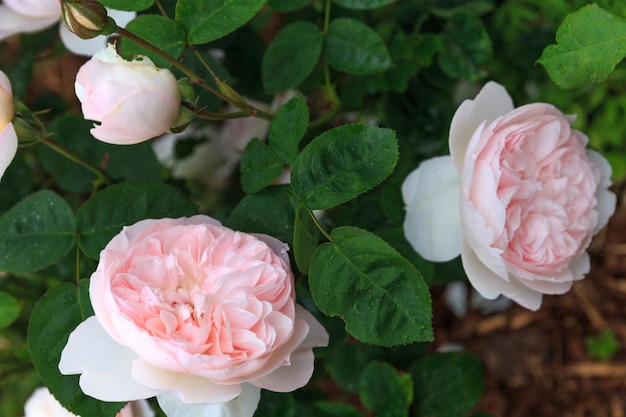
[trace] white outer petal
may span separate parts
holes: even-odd
[[[91,316],[79,325],[70,335],[67,343],[62,352],[58,367],[62,374],[82,374],[79,383],[84,393],[102,401],[130,401],[149,398],[156,395],[156,391],[147,388],[133,380],[131,376],[132,363],[137,358],[136,354],[129,349],[119,344],[108,335],[95,316]]]
[[[494,299],[501,294],[524,307],[534,311],[538,310],[541,305],[542,298],[542,294],[532,290],[521,283],[511,276],[508,282],[495,274],[482,263],[468,244],[464,242],[461,256],[464,269],[472,286],[484,297],[488,299]]]
[[[607,189],[611,184],[611,179],[612,169],[606,158],[599,153],[588,148],[586,152],[587,157],[593,164],[597,166],[601,174],[601,180],[596,193],[597,204],[596,208],[599,214],[597,223],[593,231],[594,236],[608,223],[609,218],[614,214],[616,207],[616,194]]]
[[[424,162],[406,178],[402,186],[402,193],[406,208],[406,215],[403,227],[406,239],[421,256],[430,261],[441,262],[450,260],[460,255],[463,236],[459,204],[460,184],[461,180],[449,156],[443,156],[430,159]]]
[[[171,394],[164,394],[157,396],[157,400],[161,408],[168,417],[252,417],[257,408],[260,397],[260,389],[249,384],[243,384],[241,395],[234,399],[227,402],[214,404],[185,404],[178,396]]]
[[[472,135],[481,123],[486,121],[487,124],[514,109],[513,101],[503,86],[495,82],[490,81],[483,87],[474,100],[465,100],[458,108],[453,117],[450,128],[449,139],[449,145],[451,157],[458,172],[462,172],[463,165],[468,144]]]
[[[18,146],[18,141],[17,136],[12,123],[8,123],[0,132],[0,181],[4,173],[12,161],[16,154]]]
[[[28,33],[40,31],[52,25],[59,20],[59,16],[38,18],[29,17],[15,12],[4,4],[0,4],[0,40],[1,40],[18,33]]]

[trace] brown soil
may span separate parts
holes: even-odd
[[[626,205],[618,201],[618,209],[606,229],[595,238],[591,246],[592,270],[584,280],[576,283],[569,293],[558,296],[545,296],[543,304],[538,312],[530,312],[516,305],[503,313],[486,316],[474,312],[459,320],[449,313],[439,297],[435,297],[435,318],[436,344],[460,343],[483,360],[485,375],[485,393],[475,410],[488,412],[498,417],[622,417],[626,415]],[[602,361],[589,356],[585,342],[586,337],[598,335],[603,330],[610,330],[616,335],[621,347],[609,360]],[[625,187],[619,187],[618,200],[623,198]]]

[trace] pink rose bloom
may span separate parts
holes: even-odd
[[[35,390],[25,404],[24,411],[25,413],[24,417],[78,417],[63,407],[44,386]],[[142,400],[129,403],[116,414],[116,417],[153,417],[154,413],[146,401]]]
[[[59,22],[62,14],[61,9],[61,2],[57,0],[4,0],[0,6],[0,41],[19,33],[28,33],[39,32]],[[68,50],[73,53],[79,55],[91,56],[106,45],[106,36],[99,36],[95,38],[86,40],[80,38],[68,30],[62,23],[59,27],[59,36]],[[135,17],[135,12],[120,11],[111,9],[107,9],[109,16],[114,19],[119,26],[123,27]]]
[[[94,137],[104,142],[121,145],[136,144],[160,135],[167,131],[172,125],[177,117],[180,105],[180,94],[176,78],[169,70],[156,67],[148,57],[140,56],[131,61],[125,60],[118,55],[113,45],[109,46],[95,54],[92,59],[82,66],[77,73],[75,88],[76,94],[81,102],[84,118],[101,123],[90,130]]]
[[[17,151],[18,143],[17,136],[14,128],[12,122],[14,115],[14,109],[11,83],[7,76],[0,70],[0,180],[5,171],[15,156]]]
[[[543,294],[560,294],[569,291],[574,280],[581,280],[590,269],[590,261],[586,250],[593,236],[606,225],[615,208],[617,196],[609,191],[611,168],[606,159],[596,152],[586,149],[588,138],[579,131],[570,128],[575,116],[567,116],[549,104],[537,103],[514,108],[510,97],[501,85],[489,81],[475,99],[463,102],[452,119],[449,141],[451,155],[427,160],[406,178],[402,190],[407,212],[404,227],[406,237],[418,253],[430,261],[447,261],[461,254],[463,265],[470,282],[484,298],[493,299],[501,294],[534,311],[540,307]]]
[[[101,253],[98,268],[91,277],[90,297],[95,313],[73,331],[62,353],[59,369],[65,374],[81,373],[80,385],[85,394],[104,401],[129,401],[155,396],[168,416],[186,415],[192,411],[204,416],[252,416],[259,400],[260,388],[282,392],[291,391],[305,385],[312,375],[314,358],[312,348],[327,345],[328,336],[324,329],[305,309],[295,304],[294,283],[285,244],[265,235],[251,235],[228,229],[210,217],[199,215],[192,218],[144,220],[128,227],[112,239]]]

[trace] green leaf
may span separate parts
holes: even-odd
[[[8,272],[30,272],[39,270],[53,264],[65,256],[74,246],[76,242],[76,221],[72,210],[65,200],[48,190],[43,190],[28,196],[0,217],[0,270]]]
[[[324,57],[333,68],[356,75],[368,75],[384,71],[392,65],[391,59],[383,41],[379,34],[361,21],[351,18],[337,18],[330,23],[324,49]]]
[[[10,325],[19,317],[20,311],[20,304],[18,300],[9,294],[4,292],[0,292],[0,329],[4,329]]]
[[[336,4],[340,6],[348,9],[363,10],[369,9],[373,9],[387,5],[392,3],[397,0],[333,0]]]
[[[113,237],[119,233],[124,226],[130,225],[144,219],[175,218],[196,214],[196,206],[186,198],[178,188],[169,185],[149,182],[128,182],[111,186],[97,193],[84,203],[78,211],[77,220],[80,233],[79,240],[79,246],[86,255],[97,260],[100,252]]]
[[[321,32],[315,24],[307,21],[297,21],[287,25],[280,30],[266,50],[261,63],[262,79],[265,90],[270,93],[280,92],[297,86],[305,80],[313,70],[319,59],[323,44],[323,37]]]
[[[620,344],[614,333],[609,330],[604,330],[596,336],[589,336],[585,338],[585,343],[587,347],[588,354],[594,359],[605,360],[614,355],[620,348]]]
[[[316,416],[333,417],[364,417],[361,413],[352,406],[341,402],[320,401],[315,403],[315,409],[321,412],[315,414]]]
[[[313,255],[319,244],[319,236],[320,232],[312,217],[314,214],[309,210],[300,205],[296,211],[293,246],[293,252],[297,267],[304,275],[308,274],[309,268]]]
[[[408,417],[409,411],[409,407],[413,398],[413,384],[410,374],[398,375],[398,371],[392,366],[383,362],[374,361],[370,363],[362,372],[360,381],[359,392],[361,400],[366,407],[375,412],[376,417]]]
[[[148,8],[154,4],[154,0],[100,0],[100,3],[106,7],[119,10],[133,11],[137,11],[144,10]]]
[[[98,401],[82,393],[78,383],[79,375],[61,375],[58,369],[61,353],[67,342],[69,335],[80,323],[93,314],[89,299],[88,289],[89,281],[84,278],[80,283],[80,289],[69,283],[62,284],[48,291],[37,303],[32,312],[28,330],[28,342],[33,362],[44,383],[59,402],[73,413],[82,416],[113,417],[125,403],[112,403]]]
[[[158,48],[172,57],[178,59],[185,47],[186,34],[184,29],[178,22],[160,15],[140,15],[126,25],[126,29],[134,34],[158,47]],[[137,55],[144,55],[149,57],[157,67],[164,68],[170,68],[171,64],[160,56],[140,46],[134,42],[125,37],[121,39],[123,55],[126,59],[132,60]]]
[[[295,401],[291,393],[276,392],[265,390],[261,390],[261,398],[257,408],[254,413],[254,417],[294,417],[296,412]]]
[[[309,0],[269,0],[268,5],[275,10],[282,13],[291,12],[297,10],[301,8],[305,5],[311,1]]]
[[[482,368],[480,359],[466,352],[451,352],[431,355],[425,357],[416,362],[411,368],[415,391],[415,400],[413,406],[417,416],[422,417],[436,416],[441,417],[462,417],[472,408],[481,396],[483,389],[483,381]]]
[[[626,54],[626,19],[602,8],[595,4],[590,4],[567,16],[559,27],[556,36],[557,45],[548,45],[544,50],[538,62],[545,67],[552,81],[559,86],[565,88],[572,88],[588,84],[598,83],[606,79]]]
[[[470,80],[476,79],[481,73],[481,67],[489,61],[492,57],[493,53],[491,40],[480,18],[475,15],[468,12],[460,12],[454,14],[450,20],[443,37],[445,47],[438,57],[438,62],[442,70],[449,76],[453,78],[464,78]]]
[[[178,0],[176,8],[176,20],[186,29],[188,36],[188,43],[193,44],[203,44],[225,36],[242,26],[256,15],[263,6],[267,0],[206,0],[202,1],[192,0]]]
[[[309,272],[309,283],[312,295],[317,305],[324,314],[331,316],[340,316],[346,323],[346,330],[356,338],[364,342],[384,346],[390,346],[418,341],[429,341],[433,339],[431,302],[428,290],[418,271],[382,239],[364,230],[351,227],[338,227],[331,234],[332,242],[321,245],[315,252]]]
[[[305,100],[300,95],[296,95],[277,111],[273,118],[270,126],[268,142],[271,148],[284,164],[293,164],[294,161],[299,151],[299,144],[305,133],[308,126],[309,118],[309,111]]]
[[[369,363],[376,360],[382,360],[384,356],[384,352],[382,348],[363,344],[349,343],[343,343],[324,361],[324,365],[333,378],[341,387],[350,392],[358,392],[362,373]]]
[[[232,212],[225,224],[232,229],[247,232],[263,233],[275,237],[291,246],[293,239],[293,227],[295,219],[295,211],[294,206],[288,193],[288,187],[282,186],[271,186],[256,194],[248,195],[242,199]]]
[[[401,228],[387,228],[383,229],[375,230],[375,234],[383,239],[402,255],[404,257],[413,264],[414,267],[420,272],[425,283],[429,286],[431,285],[434,279],[434,268],[433,263],[425,260],[417,253],[406,239]]]
[[[295,160],[291,175],[291,181],[294,192],[300,197],[304,206],[310,209],[326,209],[339,205],[376,186],[391,174],[398,160],[398,145],[393,130],[359,124],[340,126],[325,132],[316,138],[307,146],[302,151]]]
[[[261,191],[268,186],[283,173],[283,165],[277,155],[271,150],[269,146],[257,138],[253,138],[247,144],[243,154],[240,167],[241,181],[243,189],[246,193],[251,194]]]

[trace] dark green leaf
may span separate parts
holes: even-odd
[[[310,209],[325,209],[333,207],[349,200],[377,185],[390,175],[398,160],[398,146],[393,130],[358,124],[340,126],[325,132],[313,140],[296,158],[291,175],[291,181],[294,191],[302,200],[304,206]]]
[[[397,0],[332,0],[337,4],[345,8],[359,10],[372,9],[380,7],[386,5],[391,4]]]
[[[425,283],[429,286],[432,284],[434,277],[434,267],[432,263],[425,260],[415,251],[405,237],[402,228],[387,228],[383,229],[375,230],[375,234],[383,239],[395,249],[404,257],[413,264],[414,267],[419,271],[423,278]]]
[[[324,49],[324,56],[329,65],[339,70],[358,75],[366,75],[384,71],[392,65],[390,56],[380,35],[371,28],[359,20],[351,18],[337,18],[330,23]]]
[[[188,40],[190,44],[203,44],[220,38],[236,30],[254,17],[266,2],[268,0],[206,0],[202,1],[192,0],[178,0],[176,8],[176,20],[186,29],[188,36]]]
[[[359,392],[361,400],[366,407],[375,412],[376,417],[408,417],[409,407],[413,398],[413,385],[410,374],[398,375],[398,371],[391,365],[381,362],[376,361],[370,363],[362,372],[360,381]]]
[[[72,210],[65,200],[48,190],[43,190],[28,196],[0,217],[0,270],[10,272],[27,272],[36,271],[55,263],[68,253],[74,246],[76,242],[76,221]]]
[[[333,378],[341,387],[350,392],[358,392],[361,376],[366,366],[371,362],[377,360],[382,360],[384,356],[384,352],[382,348],[363,344],[349,343],[342,343],[324,362],[326,368]]]
[[[480,359],[466,352],[452,352],[429,355],[416,362],[411,368],[415,391],[414,409],[418,417],[462,417],[472,408],[481,396],[483,389],[483,381],[482,368]]]
[[[472,80],[478,77],[481,72],[481,66],[487,63],[492,57],[493,52],[491,40],[481,20],[476,15],[465,12],[460,12],[453,15],[449,22],[449,25],[443,35],[445,45],[445,49],[439,54],[438,59],[439,64],[443,71],[449,76],[455,78],[463,78]]]
[[[186,33],[182,26],[175,21],[160,15],[140,15],[126,25],[126,29],[156,46],[161,50],[177,60],[185,47]],[[127,38],[122,38],[122,46],[123,56],[127,59],[131,60],[137,55],[145,55],[149,57],[157,67],[164,68],[170,68],[171,64],[156,54],[140,46]]]
[[[253,138],[247,144],[242,157],[240,168],[242,186],[244,191],[249,194],[252,194],[260,191],[268,186],[283,173],[283,165],[276,154],[271,150],[269,146],[257,138]]]
[[[147,182],[127,182],[106,188],[93,196],[82,205],[77,214],[78,227],[80,232],[79,243],[81,250],[88,256],[97,260],[100,252],[112,238],[120,232],[123,227],[144,219],[175,218],[196,214],[196,206],[183,195],[180,190],[170,185]]]
[[[545,67],[552,81],[559,86],[565,88],[571,88],[593,83],[599,83],[608,77],[615,67],[626,55],[626,19],[618,15],[606,10],[595,4],[590,4],[567,16],[559,27],[556,36],[557,44],[545,48],[538,62]]]
[[[272,93],[283,91],[299,85],[310,74],[317,63],[321,53],[323,44],[323,37],[318,27],[313,23],[306,21],[296,21],[282,28],[276,35],[264,54],[261,66],[263,84],[267,92]]]
[[[246,196],[240,201],[231,214],[226,223],[227,226],[235,230],[267,234],[275,237],[291,246],[293,239],[293,227],[295,219],[295,209],[288,192],[288,188],[284,186],[271,186],[259,193]]]
[[[9,294],[4,292],[0,292],[0,329],[6,328],[14,321],[18,318],[20,311],[20,304],[18,300]]]
[[[294,11],[299,9],[311,1],[309,0],[269,0],[268,5],[277,11],[284,13]]]
[[[285,164],[293,164],[299,150],[298,146],[305,133],[308,126],[309,116],[308,108],[305,100],[300,95],[296,95],[280,108],[273,117],[269,132],[269,138],[268,142],[273,151],[281,160]]]
[[[254,414],[254,417],[294,417],[296,411],[294,398],[291,393],[275,392],[265,390],[261,390],[261,398],[258,406]]]
[[[137,11],[144,10],[148,8],[154,4],[154,0],[100,0],[100,3],[105,6],[113,9],[131,11]]]
[[[86,416],[113,417],[125,403],[111,403],[98,401],[83,394],[78,384],[79,375],[72,375],[66,376],[59,373],[58,366],[62,351],[66,344],[70,334],[80,323],[93,314],[89,299],[88,289],[89,283],[86,278],[80,281],[80,290],[74,285],[66,283],[49,290],[36,304],[31,315],[28,331],[28,343],[34,364],[44,383],[59,402],[76,415]]]
[[[314,214],[309,210],[300,205],[296,211],[294,231],[293,251],[295,260],[299,270],[304,274],[307,275],[313,255],[319,244],[319,236],[320,232],[312,217]]]
[[[390,346],[418,341],[431,341],[433,336],[430,294],[418,271],[389,245],[378,237],[364,230],[351,227],[339,227],[331,232],[332,243],[325,243],[316,250],[310,268],[309,283],[314,300],[323,313],[330,316],[340,316],[346,323],[346,330],[356,338],[364,342],[385,346]]]
[[[321,413],[316,413],[315,416],[334,417],[363,417],[363,415],[356,410],[353,406],[344,403],[336,402],[315,402],[315,408]]]

